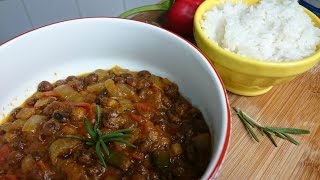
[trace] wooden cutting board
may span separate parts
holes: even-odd
[[[255,142],[248,134],[243,125],[234,113],[232,118],[231,141],[223,164],[217,179],[303,179],[307,180],[316,179],[320,180],[320,63],[312,69],[288,83],[276,86],[266,94],[254,97],[239,96],[228,92],[230,107],[238,107],[262,124],[270,126],[281,127],[301,128],[311,131],[311,134],[294,136],[300,143],[299,147],[281,139],[276,139],[278,147],[274,146],[267,137],[257,133],[260,143]],[[155,24],[160,26],[165,24],[165,13],[157,12],[150,12],[133,17],[133,19]]]

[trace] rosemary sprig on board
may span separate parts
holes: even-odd
[[[84,118],[84,124],[87,131],[90,137],[91,138],[87,138],[74,135],[68,135],[65,137],[77,139],[82,141],[87,145],[95,147],[96,151],[96,153],[103,166],[106,167],[105,156],[109,156],[110,153],[108,148],[107,143],[112,142],[120,142],[132,147],[136,147],[134,145],[124,139],[129,138],[133,136],[131,134],[127,134],[124,132],[129,132],[135,130],[131,128],[118,130],[108,133],[104,133],[99,129],[101,122],[101,111],[100,106],[97,105],[96,108],[97,116],[97,120],[92,128],[87,118]]]
[[[256,128],[263,134],[261,135],[266,135],[270,140],[273,144],[273,145],[277,147],[277,144],[274,138],[274,136],[284,139],[296,145],[299,145],[299,142],[297,141],[291,136],[288,134],[308,134],[311,132],[310,131],[302,129],[288,128],[281,128],[264,126],[260,124],[254,120],[248,115],[235,106],[234,109],[239,118],[242,122],[250,135],[256,142],[259,142],[259,140],[253,129]]]

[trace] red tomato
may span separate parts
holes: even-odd
[[[176,0],[172,6],[171,7],[168,14],[168,28],[174,32],[183,35],[188,35],[192,36],[193,34],[193,19],[195,12],[200,4],[204,1],[202,0]]]
[[[195,12],[199,6],[204,0],[164,0],[162,3],[158,4],[144,6],[132,9],[125,12],[120,15],[119,17],[124,18],[143,12],[151,11],[155,11],[159,10],[164,11],[169,11],[168,14],[168,26],[169,30],[170,30],[181,35],[185,35],[192,36],[193,34],[193,19]]]

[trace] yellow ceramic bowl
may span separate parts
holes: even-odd
[[[195,14],[194,23],[194,35],[197,45],[211,60],[222,78],[227,90],[236,94],[248,96],[255,96],[263,94],[269,91],[274,85],[289,81],[293,79],[298,75],[303,73],[310,69],[318,63],[320,59],[320,50],[318,49],[316,53],[302,60],[291,62],[266,62],[244,57],[228,51],[220,47],[209,39],[202,30],[200,23],[204,13],[213,7],[221,3],[225,2],[225,0],[207,0],[200,5]],[[305,11],[310,17],[316,26],[320,28],[320,21],[318,17],[309,11],[305,9]],[[250,5],[258,2],[258,0],[242,0]]]

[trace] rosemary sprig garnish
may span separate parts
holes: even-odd
[[[277,136],[278,137],[286,140],[296,145],[300,145],[298,144],[300,143],[288,134],[308,134],[311,132],[310,131],[302,129],[288,128],[281,128],[264,126],[260,124],[254,120],[248,115],[235,106],[234,109],[240,120],[241,120],[249,134],[256,142],[259,142],[259,140],[253,129],[256,128],[264,135],[265,134],[270,140],[273,144],[273,145],[277,147],[277,144],[273,136]]]
[[[103,166],[106,167],[106,165],[105,156],[109,156],[110,152],[108,148],[107,143],[112,142],[120,142],[132,147],[136,147],[125,139],[127,138],[131,138],[133,134],[125,134],[125,132],[129,132],[135,130],[132,128],[122,129],[118,130],[108,133],[104,133],[98,128],[100,128],[101,120],[101,110],[99,105],[97,105],[96,108],[97,115],[97,119],[93,127],[93,129],[91,126],[87,118],[84,118],[84,123],[86,130],[89,134],[90,138],[75,136],[77,135],[66,135],[66,137],[71,138],[77,139],[83,141],[86,145],[95,147],[96,153]]]

